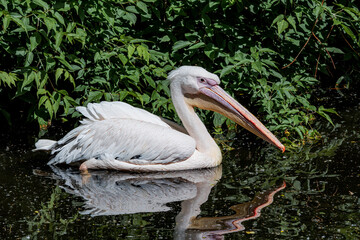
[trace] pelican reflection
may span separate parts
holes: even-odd
[[[205,217],[199,217],[201,205],[207,201],[211,190],[221,178],[222,174],[221,166],[214,168],[197,170],[151,173],[129,173],[110,171],[92,171],[91,175],[85,176],[80,174],[80,172],[72,169],[63,169],[56,167],[52,167],[54,173],[52,177],[61,180],[60,187],[69,193],[81,197],[85,200],[84,205],[84,210],[80,213],[94,216],[128,214],[152,212],[163,212],[171,209],[167,204],[181,201],[181,210],[176,219],[176,225],[174,235],[174,239],[216,239],[223,238],[223,234],[244,230],[242,222],[259,217],[261,209],[269,205],[273,202],[274,194],[286,187],[284,183],[274,189],[265,191],[256,195],[252,201],[235,205],[230,208],[236,212],[229,216]]]

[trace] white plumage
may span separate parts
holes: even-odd
[[[81,121],[81,125],[70,132],[58,141],[40,139],[36,144],[36,150],[50,150],[54,156],[48,164],[57,164],[64,163],[68,164],[81,163],[80,170],[95,169],[112,169],[132,171],[161,171],[182,170],[212,167],[219,165],[222,159],[220,150],[194,111],[194,107],[197,107],[218,112],[233,120],[258,136],[284,150],[284,146],[249,112],[218,86],[221,80],[215,75],[200,67],[184,66],[169,73],[168,78],[171,82],[170,88],[173,102],[178,114],[184,125],[183,127],[141,109],[133,107],[123,102],[111,102],[91,103],[84,107],[78,107],[77,110],[86,118]]]
[[[191,156],[195,150],[195,141],[190,136],[173,129],[160,118],[141,109],[133,107],[123,102],[102,102],[98,104],[89,104],[87,108],[83,107],[77,108],[86,118],[81,125],[70,132],[63,138],[57,142],[57,146],[52,150],[52,154],[57,154],[48,164],[71,163],[92,158],[99,160],[107,158],[113,160],[126,162],[136,164],[151,164],[161,163],[163,164],[180,161]]]

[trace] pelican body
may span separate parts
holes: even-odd
[[[138,108],[133,107],[123,102],[112,102],[90,103],[85,107],[77,107],[77,109],[85,118],[81,121],[81,125],[71,131],[58,141],[40,139],[36,144],[36,150],[44,150],[51,151],[53,157],[48,164],[79,164],[82,171],[89,169],[111,169],[140,172],[185,170],[215,167],[221,163],[222,159],[221,151],[194,110],[195,107],[214,111],[222,114],[258,136],[285,152],[285,148],[280,142],[263,124],[246,109],[228,94],[219,86],[220,80],[218,76],[207,71],[203,68],[194,66],[183,66],[168,73],[172,100],[175,108],[184,126],[182,126]]]

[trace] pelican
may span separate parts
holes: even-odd
[[[81,125],[71,131],[58,141],[40,139],[35,145],[37,150],[51,151],[53,156],[48,164],[80,164],[80,170],[85,172],[89,169],[110,169],[141,172],[185,170],[217,167],[222,161],[221,151],[195,112],[194,107],[217,112],[232,120],[246,129],[277,147],[284,152],[285,148],[277,138],[254,116],[245,108],[228,94],[219,86],[220,80],[218,76],[198,66],[182,66],[168,74],[172,99],[176,111],[183,124],[183,127],[173,122],[150,113],[142,109],[133,107],[123,102],[109,102],[91,103],[84,107],[75,108],[86,118],[81,121]]]

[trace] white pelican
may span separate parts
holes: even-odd
[[[180,126],[175,123],[152,114],[142,109],[136,108],[122,102],[105,102],[89,104],[85,107],[77,107],[78,111],[84,115],[85,119],[81,121],[81,125],[71,131],[59,141],[40,139],[36,144],[36,150],[50,150],[54,156],[47,164],[65,164],[81,163],[80,170],[85,171],[89,169],[112,169],[128,171],[166,171],[196,169],[214,167],[220,165],[222,158],[221,151],[195,112],[194,107],[215,111],[227,117],[253,133],[285,152],[285,148],[280,142],[263,124],[246,109],[229,95],[219,86],[220,80],[218,76],[207,71],[201,67],[191,66],[183,66],[170,72],[168,76],[173,104],[184,126]]]

